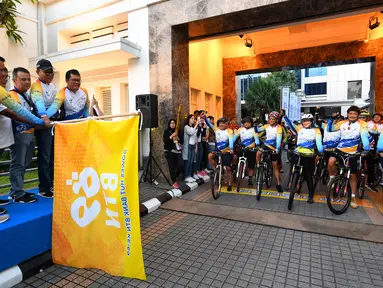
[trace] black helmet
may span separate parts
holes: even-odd
[[[247,122],[252,124],[250,125],[253,126],[254,122],[252,117],[248,116],[247,116],[243,118],[242,121],[243,124]]]
[[[361,112],[361,110],[359,106],[353,105],[349,107],[347,111],[348,114],[350,111],[354,111],[358,113],[359,115]]]
[[[226,123],[228,122],[228,119],[224,117],[223,117],[219,119],[218,119],[217,124],[218,126],[221,122]]]

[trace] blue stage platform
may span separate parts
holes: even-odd
[[[0,225],[0,247],[1,251],[0,262],[0,272],[47,251],[51,249],[52,235],[52,217],[53,199],[46,199],[36,195],[37,202],[30,204],[20,204],[11,202],[10,204],[1,207],[6,209],[11,218]],[[28,192],[37,193],[37,189]],[[6,199],[6,196],[0,198]]]

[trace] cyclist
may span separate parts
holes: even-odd
[[[365,155],[370,149],[370,145],[368,137],[368,130],[367,123],[359,119],[361,109],[357,106],[352,105],[347,111],[347,120],[340,121],[334,124],[334,116],[330,118],[326,129],[330,132],[340,131],[340,140],[338,146],[337,144],[336,152],[341,154],[355,154],[362,142]],[[352,198],[350,206],[355,209],[359,207],[355,200],[355,195],[357,187],[357,182],[356,173],[358,168],[357,165],[357,158],[350,158],[350,167],[351,169],[350,184],[352,192]],[[330,157],[329,160],[328,165],[333,172],[336,168],[336,163],[337,159],[334,157]]]
[[[368,121],[367,124],[370,137],[370,147],[372,148],[372,152],[365,156],[365,160],[367,164],[368,179],[368,183],[365,187],[369,189],[370,191],[375,192],[379,192],[374,187],[372,183],[374,182],[374,170],[375,160],[374,162],[376,151],[376,147],[375,143],[378,143],[379,133],[383,130],[383,126],[381,123],[383,117],[382,113],[375,112],[371,120],[367,119],[363,121]],[[369,116],[369,112],[366,110],[362,110],[360,118],[362,121],[364,115]]]
[[[283,190],[281,184],[280,173],[280,169],[278,163],[280,163],[281,157],[280,153],[282,138],[282,127],[277,122],[279,117],[279,113],[275,111],[269,113],[269,124],[262,126],[257,126],[257,132],[259,132],[259,138],[262,138],[263,135],[266,134],[266,139],[263,145],[263,149],[267,151],[267,150],[271,150],[275,152],[271,157],[274,174],[277,182],[277,186],[276,187],[278,192],[282,194]],[[261,157],[261,151],[258,151],[256,157],[257,164],[259,164]]]
[[[312,114],[304,114],[300,125],[296,125],[292,123],[290,119],[286,115],[284,118],[286,123],[290,128],[297,136],[297,141],[295,152],[301,156],[301,164],[303,168],[303,175],[305,180],[307,184],[309,195],[307,203],[311,204],[315,201],[313,200],[314,194],[313,174],[315,167],[315,147],[320,154],[324,153],[323,152],[322,137],[321,133],[319,129],[314,127],[313,124],[314,118]],[[294,153],[293,155],[292,164],[297,164],[298,158]]]
[[[251,187],[253,186],[252,179],[254,173],[254,169],[256,160],[256,154],[255,149],[256,145],[259,145],[259,141],[258,134],[255,130],[253,126],[253,118],[247,116],[242,119],[243,126],[238,129],[235,134],[235,139],[239,137],[242,145],[245,149],[245,153],[244,154],[247,159],[248,177],[248,186]]]
[[[232,185],[232,175],[231,168],[233,163],[234,157],[234,139],[233,130],[228,128],[228,120],[225,118],[220,118],[217,122],[218,128],[211,124],[208,118],[207,119],[203,113],[201,117],[205,119],[205,121],[209,128],[215,132],[216,140],[216,149],[221,152],[226,153],[221,156],[222,161],[222,165],[226,168],[228,186],[227,187],[227,191],[232,191],[231,183]],[[208,155],[209,161],[214,170],[216,167],[216,158],[213,152]]]
[[[328,124],[324,122],[319,119],[319,114],[320,108],[319,105],[316,109],[315,116],[315,121],[317,126],[323,130],[323,140],[324,156],[324,160],[327,164],[329,158],[334,155],[334,152],[339,143],[340,139],[340,131],[332,132],[327,131],[327,128],[326,130]],[[335,167],[331,167],[327,166],[328,171],[330,179],[331,179],[336,175],[337,171]],[[336,114],[336,118],[335,118],[333,123],[335,124],[340,121],[342,120],[342,116],[338,114]]]

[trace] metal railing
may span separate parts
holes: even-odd
[[[32,179],[24,180],[24,184],[38,182],[38,178],[34,178]],[[11,160],[6,160],[4,161],[0,161],[0,165],[10,165]],[[11,183],[6,183],[8,184],[4,184],[0,185],[0,189],[4,188],[11,187]],[[33,168],[26,169],[26,173],[27,173],[39,170],[38,169],[37,167]],[[0,173],[0,177],[10,176],[9,175],[9,170],[8,168],[8,172],[4,172]],[[4,150],[4,153],[6,153],[10,155],[10,151],[9,148]],[[37,161],[37,157],[33,157],[31,163]],[[38,151],[37,150],[37,147],[35,147],[34,152]]]

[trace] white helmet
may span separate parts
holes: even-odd
[[[301,118],[302,120],[307,119],[311,121],[315,120],[314,119],[313,115],[311,114],[304,114]]]

